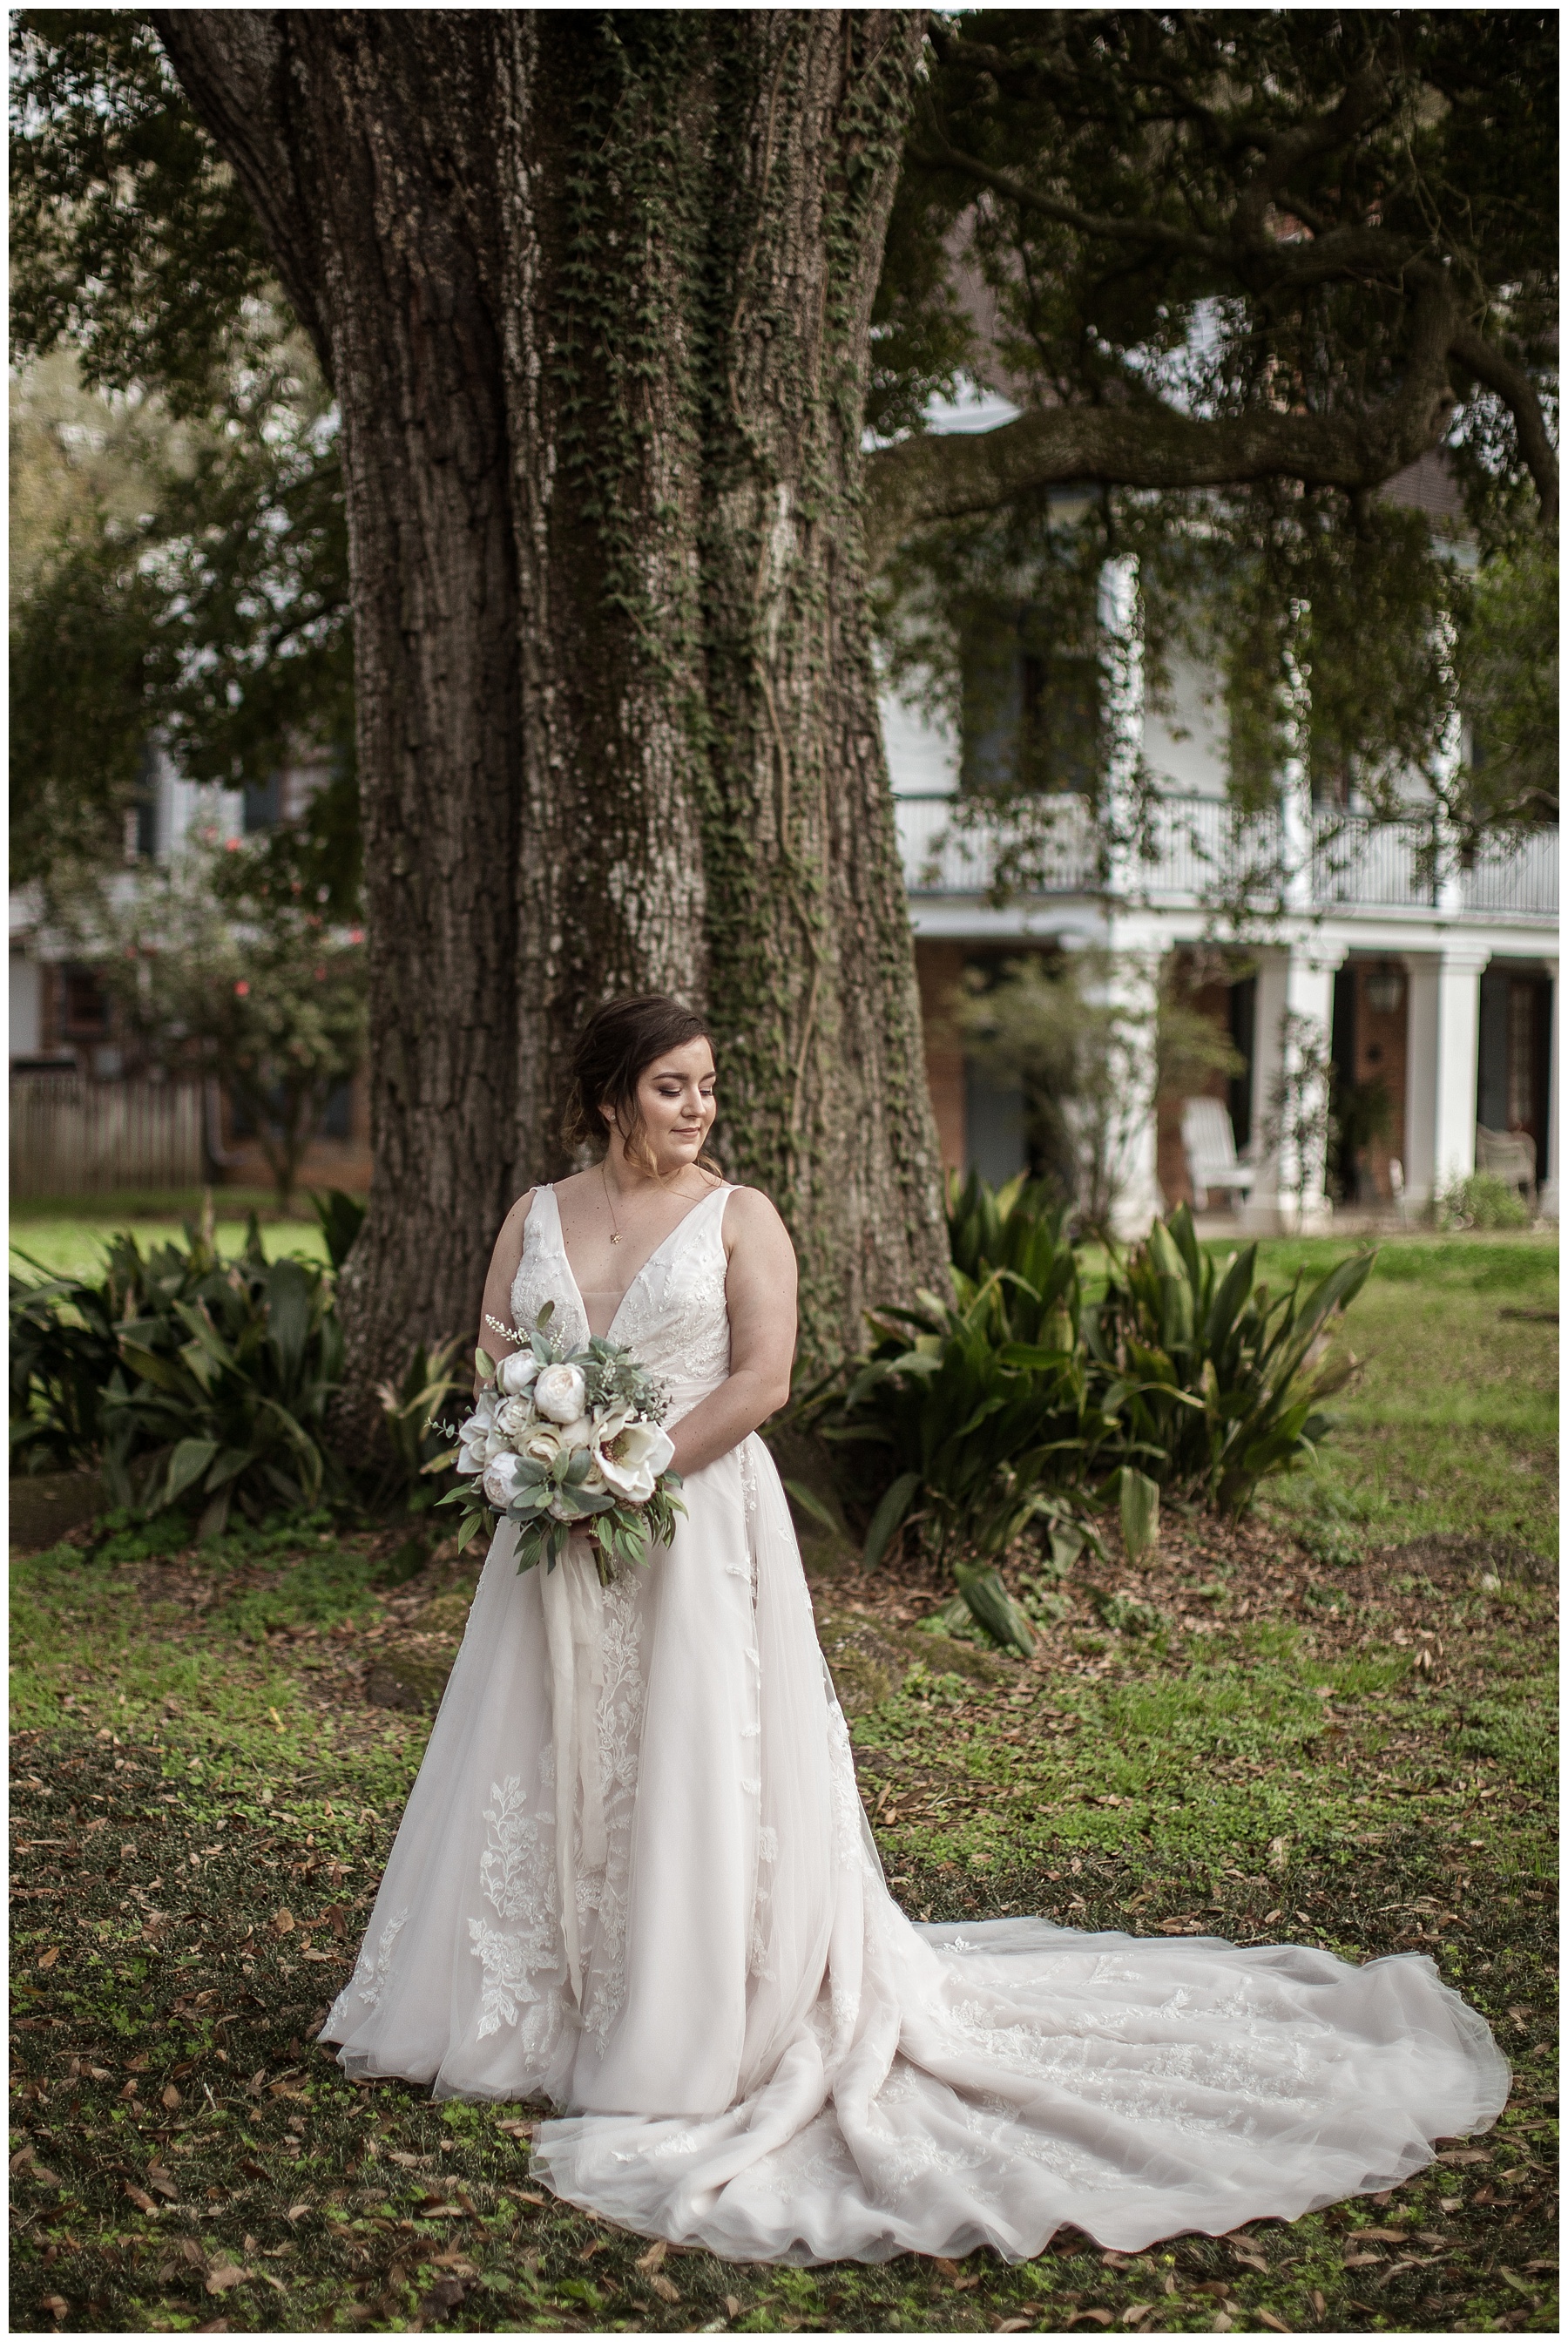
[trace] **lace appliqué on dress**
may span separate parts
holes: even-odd
[[[472,1956],[481,1960],[484,1977],[477,2037],[489,2037],[504,2023],[515,2027],[525,2008],[531,2015],[525,2032],[534,2055],[554,2040],[561,2021],[560,1994],[561,1934],[547,1781],[542,1767],[540,1812],[531,1813],[518,1776],[492,1786],[491,1803],[484,1810],[487,1841],[478,1867],[484,1898],[504,1922],[524,1922],[518,1934],[505,1934],[479,1917],[468,1920]]]
[[[372,2013],[378,2009],[388,1977],[395,1942],[409,1916],[406,1908],[385,1922],[374,1955],[367,1940],[360,1953],[354,1976],[335,2002],[324,2030],[329,2036],[334,2036],[341,2022],[350,2017],[350,2002],[355,1995]]]
[[[646,1684],[643,1663],[642,1582],[626,1576],[606,1589],[604,1605],[603,1689],[596,1720],[606,1828],[606,1862],[596,1874],[578,1870],[578,1916],[585,1954],[584,2028],[602,2055],[624,1998],[627,1937],[630,1855]],[[587,1926],[590,1917],[597,1920],[591,1941]]]

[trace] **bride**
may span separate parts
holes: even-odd
[[[883,2259],[905,2251],[957,2257],[985,2244],[1011,2261],[1038,2254],[1064,2222],[1124,2252],[1185,2230],[1216,2233],[1397,2184],[1433,2160],[1433,2140],[1491,2125],[1505,2102],[1509,2074],[1484,2023],[1415,1955],[1350,1967],[1322,1950],[1077,1933],[1033,1917],[958,1927],[913,1925],[890,1898],[859,1800],[845,1725],[822,1661],[786,1501],[757,1427],[786,1399],[794,1337],[795,1261],[781,1220],[760,1193],[724,1183],[703,1151],[714,1117],[714,1061],[704,1022],[672,1000],[617,1000],[594,1016],[575,1050],[569,1136],[605,1145],[596,1167],[521,1196],[501,1229],[484,1294],[487,1347],[505,1353],[495,1325],[528,1329],[547,1300],[566,1336],[614,1335],[665,1384],[687,1515],[649,1566],[604,1588],[575,1542],[558,1569],[516,1574],[511,1525],[495,1533],[458,1656],[378,1895],[356,1970],[322,2028],[350,2072],[428,2081],[438,2097],[546,2100],[564,2111],[540,2127],[532,2168],[560,2197],[632,2229],[741,2260]]]

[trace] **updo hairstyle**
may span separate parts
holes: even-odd
[[[569,1066],[567,1096],[562,1120],[562,1139],[569,1151],[586,1144],[603,1151],[607,1142],[603,1106],[611,1108],[629,1160],[648,1176],[659,1176],[636,1102],[641,1074],[658,1058],[697,1039],[713,1039],[704,1017],[666,995],[648,994],[614,998],[592,1015],[576,1041]],[[704,1151],[697,1159],[701,1166],[720,1176],[720,1170]]]

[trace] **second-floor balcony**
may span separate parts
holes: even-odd
[[[976,822],[965,803],[947,794],[897,797],[897,829],[906,884],[914,899],[990,896],[1000,876],[1006,892],[1026,900],[1108,896],[1167,908],[1243,906],[1254,914],[1283,906],[1313,915],[1354,909],[1556,926],[1558,913],[1558,831],[1553,826],[1484,851],[1466,866],[1445,846],[1429,817],[1384,823],[1336,814],[1314,814],[1310,833],[1293,840],[1278,816],[1237,821],[1226,802],[1206,796],[1161,798],[1145,838],[1122,850],[1109,866],[1090,808],[1081,797],[1049,800],[1048,816],[1025,833],[1004,816]]]

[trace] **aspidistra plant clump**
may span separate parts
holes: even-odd
[[[1114,1261],[1105,1295],[1082,1315],[1094,1391],[1099,1408],[1116,1422],[1118,1458],[1162,1486],[1199,1489],[1223,1512],[1244,1510],[1261,1480],[1305,1460],[1332,1424],[1321,1405],[1357,1370],[1353,1354],[1333,1347],[1337,1321],[1365,1283],[1376,1255],[1368,1251],[1343,1260],[1303,1293],[1301,1276],[1277,1296],[1258,1281],[1255,1243],[1222,1261],[1200,1248],[1189,1207],[1183,1205],[1123,1261]]]

